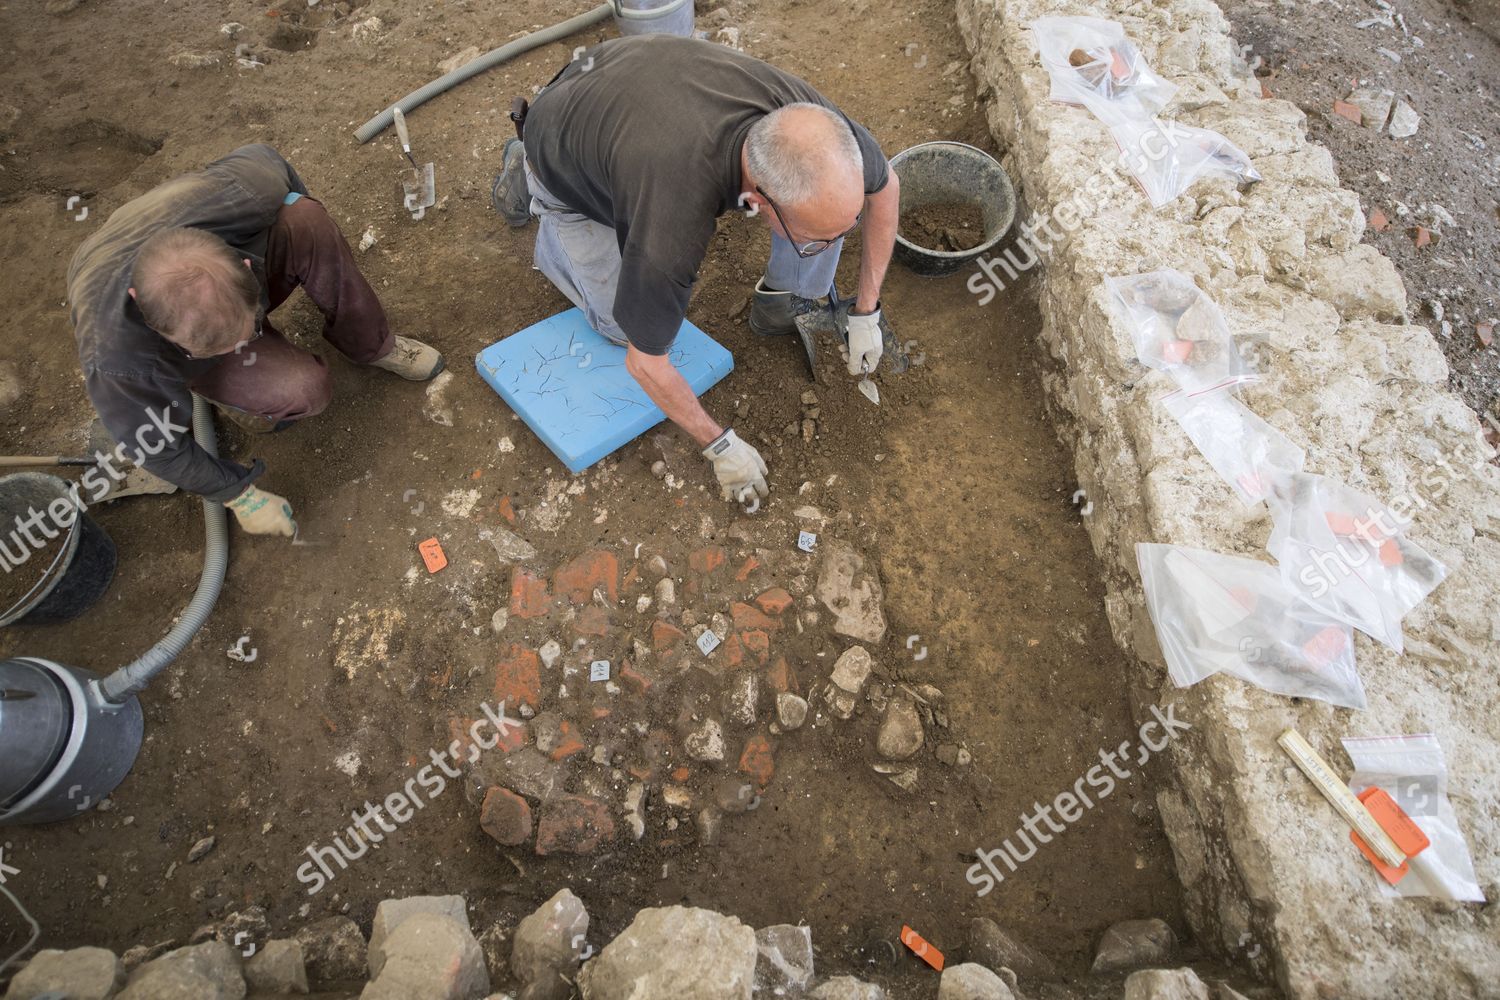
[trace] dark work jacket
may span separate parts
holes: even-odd
[[[67,273],[67,294],[87,392],[107,431],[134,457],[139,439],[156,448],[162,437],[150,413],[165,414],[174,426],[191,424],[190,382],[220,363],[235,363],[236,358],[195,359],[147,326],[129,291],[136,254],[143,242],[162,228],[191,227],[214,233],[250,261],[261,288],[262,306],[269,306],[265,268],[268,231],[288,193],[308,193],[294,168],[269,144],[246,145],[200,170],[174,178],[122,206],[76,251]],[[187,434],[180,434],[156,455],[144,454],[144,468],[184,490],[222,501],[238,496],[264,469],[258,460],[252,468],[210,456]]]

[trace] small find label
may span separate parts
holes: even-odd
[[[1356,796],[1409,860],[1430,846],[1429,838],[1386,792],[1377,786],[1371,786]],[[1409,872],[1409,861],[1405,861],[1397,868],[1385,864],[1358,833],[1351,829],[1350,838],[1358,848],[1374,865],[1383,878],[1392,885],[1396,884]]]
[[[803,530],[799,532],[797,543],[797,547],[804,552],[812,552],[816,546],[817,540],[817,534]]]
[[[434,574],[448,566],[448,561],[440,543],[434,536],[418,544],[419,551],[429,573]]]
[[[720,644],[720,640],[716,634],[710,629],[707,629],[697,638],[696,643],[701,652],[705,655],[712,653]]]
[[[942,953],[928,942],[911,927],[903,924],[900,935],[900,939],[912,952],[935,970],[941,972],[944,967],[944,957]]]
[[[609,661],[605,660],[596,660],[591,662],[590,667],[590,682],[608,681],[610,677],[610,672],[611,666]]]

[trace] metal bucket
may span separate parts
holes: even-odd
[[[59,623],[76,618],[100,599],[107,590],[117,567],[117,551],[111,539],[87,513],[71,508],[70,483],[55,476],[38,473],[20,473],[0,478],[0,557],[4,558],[0,573],[31,574],[32,584],[9,608],[0,608],[0,627],[21,623],[29,625]],[[58,499],[66,499],[75,516],[65,529],[66,537],[46,565],[41,565],[32,547],[17,526],[17,519],[27,521],[34,511],[42,513],[42,522],[60,527],[60,521],[47,512]]]
[[[688,37],[693,34],[695,21],[693,0],[613,0],[615,25],[622,36],[629,35],[660,33]]]
[[[996,246],[1011,228],[1016,212],[1016,197],[1011,181],[999,163],[985,152],[967,144],[950,141],[934,141],[911,147],[891,157],[891,166],[900,180],[900,209],[902,213],[931,204],[966,202],[976,205],[981,210],[984,238],[979,245],[964,251],[945,251],[919,246],[896,233],[894,256],[921,276],[949,275]]]

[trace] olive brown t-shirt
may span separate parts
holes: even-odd
[[[609,40],[581,52],[535,99],[524,126],[527,158],[542,184],[565,205],[615,231],[622,260],[613,316],[632,344],[646,354],[665,355],[678,332],[718,215],[736,207],[741,190],[741,150],[748,130],[763,115],[791,103],[808,102],[839,110],[805,81],[729,47],[701,40],[665,35],[638,35]],[[888,180],[888,161],[868,130],[844,115],[861,149],[866,193],[880,191]]]

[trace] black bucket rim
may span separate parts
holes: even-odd
[[[970,144],[955,140],[941,139],[919,143],[902,150],[890,158],[891,169],[899,175],[898,165],[915,153],[936,148],[957,148],[976,154],[991,163],[1003,189],[1008,194],[1009,212],[1004,225],[997,227],[995,234],[976,247],[961,251],[942,251],[921,246],[908,240],[897,231],[895,240],[898,256],[924,262],[933,269],[924,273],[935,276],[950,274],[964,264],[975,260],[982,254],[995,248],[1010,232],[1014,224],[1018,208],[1014,185],[1002,164],[991,154]],[[984,204],[976,198],[975,204]]]
[[[82,532],[81,521],[86,514],[80,510],[68,529],[68,537],[49,566],[43,572],[31,589],[9,608],[0,610],[0,628],[20,623],[50,596],[66,574],[77,552]],[[4,491],[7,484],[20,480],[33,482],[50,487],[55,484],[58,498],[67,497],[70,486],[68,481],[48,473],[22,472],[0,477],[0,492]],[[9,572],[17,572],[22,568],[18,565]]]

